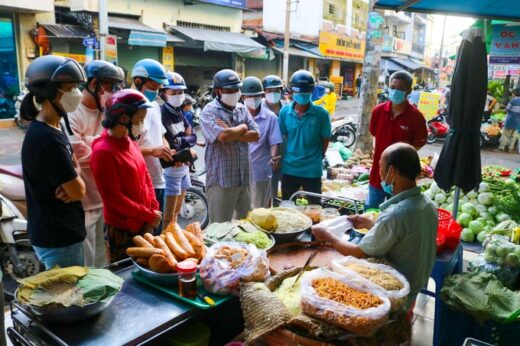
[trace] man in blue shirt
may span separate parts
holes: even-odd
[[[502,131],[502,136],[499,147],[499,150],[504,151],[507,149],[510,154],[514,149],[518,134],[518,130],[520,127],[520,88],[516,88],[513,92],[512,98],[506,107],[507,113],[503,130]]]
[[[286,139],[286,151],[282,163],[282,200],[288,200],[293,194],[301,189],[308,192],[321,193],[321,178],[323,174],[322,160],[327,149],[331,135],[331,124],[328,112],[323,108],[312,104],[311,98],[315,83],[313,75],[305,70],[300,70],[291,75],[290,84],[294,102],[286,106],[280,111],[279,122],[281,133]],[[313,203],[319,203],[319,200],[314,199]]]

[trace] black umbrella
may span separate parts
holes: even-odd
[[[481,162],[479,142],[481,119],[486,99],[487,85],[487,67],[486,48],[483,38],[482,28],[469,28],[465,33],[457,55],[457,60],[451,86],[451,94],[449,104],[450,113],[449,117],[450,133],[444,145],[436,167],[434,178],[440,188],[447,191],[454,185],[466,192],[476,188],[481,181]],[[454,217],[456,217],[460,190],[457,188],[454,206]]]

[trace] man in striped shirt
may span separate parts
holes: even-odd
[[[514,150],[515,145],[518,135],[518,130],[520,126],[520,88],[518,88],[513,91],[513,96],[506,108],[507,114],[505,121],[504,127],[502,131],[502,136],[499,147],[499,150],[505,151],[507,146],[508,153]]]

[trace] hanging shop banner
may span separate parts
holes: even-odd
[[[408,54],[408,56],[411,52],[411,48],[412,48],[411,42],[398,38],[390,36],[385,36],[383,41],[382,50],[384,52],[392,52],[404,54]]]
[[[492,34],[492,39],[490,51],[490,64],[520,64],[520,26],[498,25],[493,25]]]
[[[63,52],[54,52],[53,50],[52,55],[60,56],[73,59],[82,64],[85,64],[87,60],[87,56],[82,54],[71,54]]]
[[[85,63],[88,63],[94,60],[95,56],[95,52],[93,47],[89,46],[85,48],[86,55],[85,53],[86,58]]]
[[[172,46],[165,46],[167,47],[163,47],[162,62],[164,67],[167,72],[173,72],[174,70],[174,47]]]
[[[352,61],[363,62],[365,49],[365,40],[364,40],[344,34],[340,34],[334,31],[321,31],[319,37],[319,50],[324,56],[331,57],[340,58]]]
[[[112,63],[116,64],[118,63],[117,50],[117,36],[115,35],[108,35],[106,36],[105,53],[105,60]]]
[[[419,97],[419,101],[418,108],[426,119],[428,120],[436,116],[438,111],[441,98],[441,95],[432,93],[425,92],[421,92]]]

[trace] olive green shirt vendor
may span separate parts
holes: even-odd
[[[327,229],[317,227],[312,230],[317,240],[331,242],[335,249],[347,256],[364,257],[383,257],[390,261],[394,267],[406,277],[410,284],[410,292],[406,306],[407,310],[411,307],[421,289],[426,286],[436,258],[436,239],[438,220],[437,211],[432,201],[421,192],[415,181],[421,170],[418,154],[412,146],[402,143],[398,143],[389,147],[383,152],[380,163],[380,174],[384,191],[393,197],[381,205],[381,213],[375,223],[366,217],[360,215],[349,217],[355,228],[366,228],[370,230],[358,245],[340,239]]]

